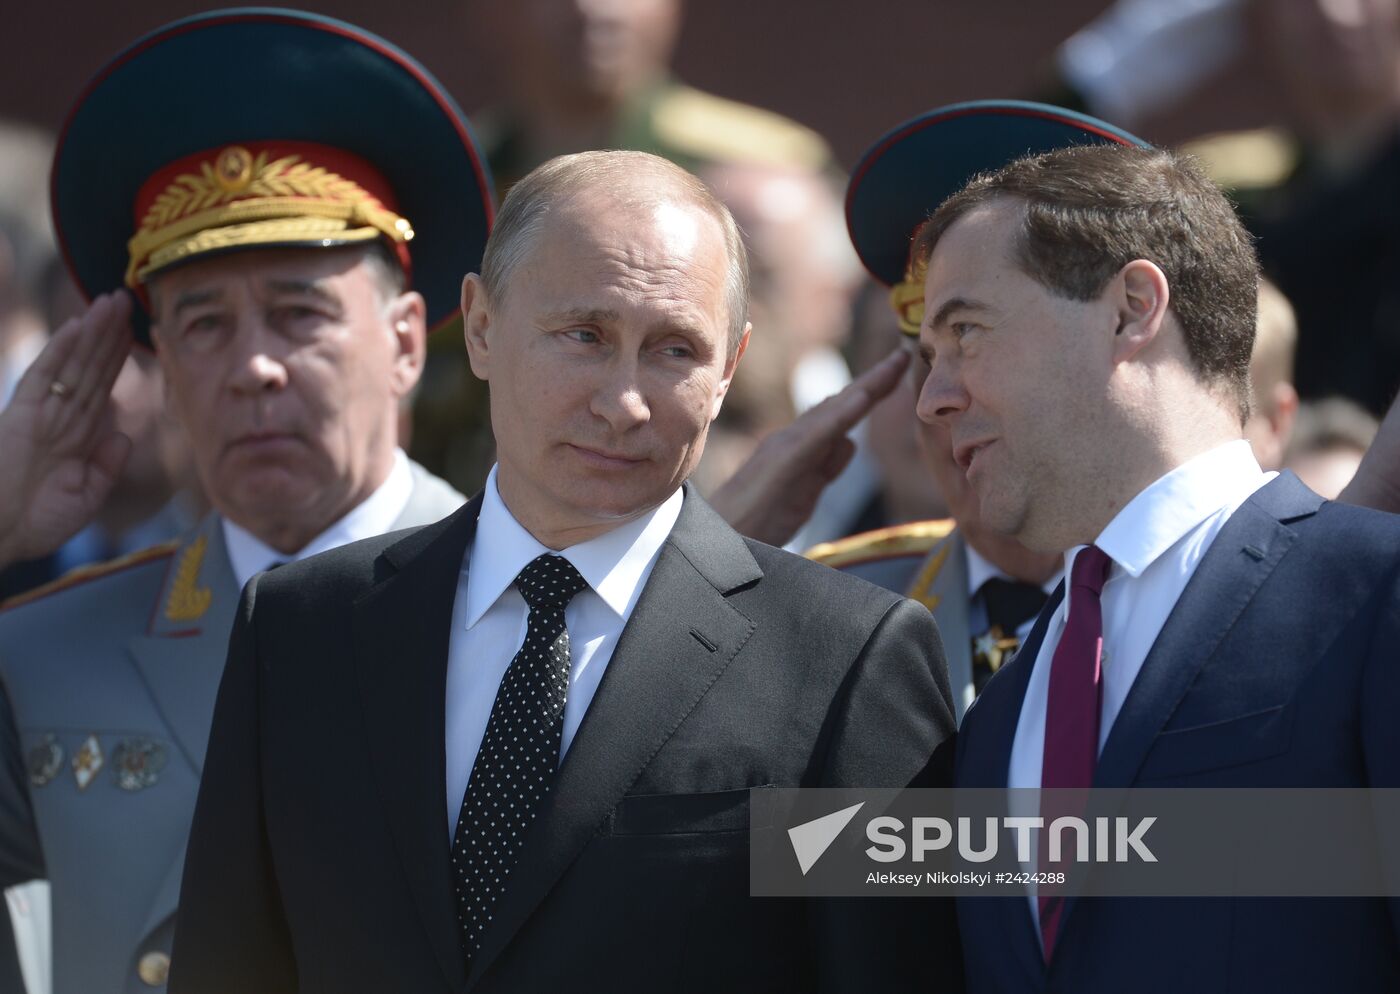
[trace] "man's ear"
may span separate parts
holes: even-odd
[[[732,355],[727,358],[722,379],[712,405],[710,416],[711,423],[719,415],[723,402],[740,360],[745,352],[749,341],[752,328],[751,323],[746,323],[743,333],[737,347]]]
[[[463,316],[465,344],[473,373],[480,379],[489,381],[489,344],[491,324],[491,315],[484,287],[479,274],[469,273],[463,279],[461,295],[461,312]]]
[[[1157,337],[1168,314],[1169,290],[1166,278],[1159,267],[1147,260],[1139,259],[1126,264],[1110,284],[1109,292],[1113,294],[1112,301],[1116,307],[1118,320],[1113,349],[1114,363],[1130,361]]]
[[[393,369],[393,381],[396,395],[403,398],[410,393],[421,377],[426,357],[426,305],[420,293],[410,291],[400,295],[390,303],[387,316],[397,349]]]

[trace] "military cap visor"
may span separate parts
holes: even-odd
[[[69,269],[86,297],[140,282],[164,268],[238,249],[384,242],[409,265],[411,283],[426,299],[429,326],[438,326],[456,313],[462,275],[478,269],[493,215],[489,175],[461,111],[427,70],[388,41],[340,20],[292,10],[244,8],[212,12],[176,21],[135,42],[100,71],[79,98],[60,134],[51,180],[53,222]],[[149,343],[147,314],[138,311],[132,322],[138,339]]]
[[[907,121],[883,136],[863,155],[854,171],[847,191],[846,212],[849,234],[860,260],[875,279],[898,290],[906,275],[912,239],[919,227],[941,203],[979,173],[995,170],[1018,158],[1081,144],[1112,144],[1148,147],[1142,140],[1097,118],[1044,104],[1021,101],[978,101],[945,106]]]

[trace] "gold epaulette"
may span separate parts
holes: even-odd
[[[697,158],[726,162],[817,170],[829,169],[833,160],[829,147],[817,133],[781,115],[683,86],[676,86],[664,94],[653,108],[652,127],[657,139]]]
[[[1212,134],[1191,141],[1182,146],[1183,151],[1199,159],[1213,182],[1227,190],[1247,190],[1273,187],[1281,184],[1296,170],[1299,159],[1299,145],[1279,128],[1262,128],[1253,130]]]
[[[867,562],[903,556],[925,555],[940,541],[953,531],[956,525],[952,518],[904,523],[875,530],[816,545],[803,554],[808,558],[833,568],[840,569]]]
[[[173,554],[180,544],[179,540],[171,540],[111,560],[78,567],[58,578],[33,589],[0,602],[0,611],[11,609],[113,573]]]

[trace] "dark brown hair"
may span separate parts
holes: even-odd
[[[1151,261],[1164,272],[1170,291],[1169,306],[1182,328],[1189,355],[1198,375],[1207,382],[1226,384],[1239,403],[1242,421],[1247,417],[1250,403],[1249,366],[1255,333],[1259,267],[1252,241],[1226,197],[1192,159],[1169,151],[1096,145],[1069,148],[1017,160],[996,171],[977,176],[936,210],[914,238],[914,261],[925,265],[943,234],[970,211],[1005,197],[1025,204],[1017,260],[1027,274],[1058,296],[1081,301],[1093,300],[1125,265],[1140,258]]]

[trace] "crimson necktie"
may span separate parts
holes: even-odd
[[[1102,681],[1101,667],[1103,636],[1101,593],[1113,562],[1100,548],[1090,545],[1077,553],[1071,571],[1069,590],[1069,616],[1052,660],[1049,683],[1042,767],[1042,789],[1091,787],[1098,751]],[[1049,962],[1060,922],[1064,893],[1041,893],[1037,896],[1044,957]],[[1073,811],[1048,811],[1043,797],[1042,810],[1045,822],[1040,849],[1042,871],[1056,870],[1047,862],[1045,840],[1054,817],[1078,813]]]

